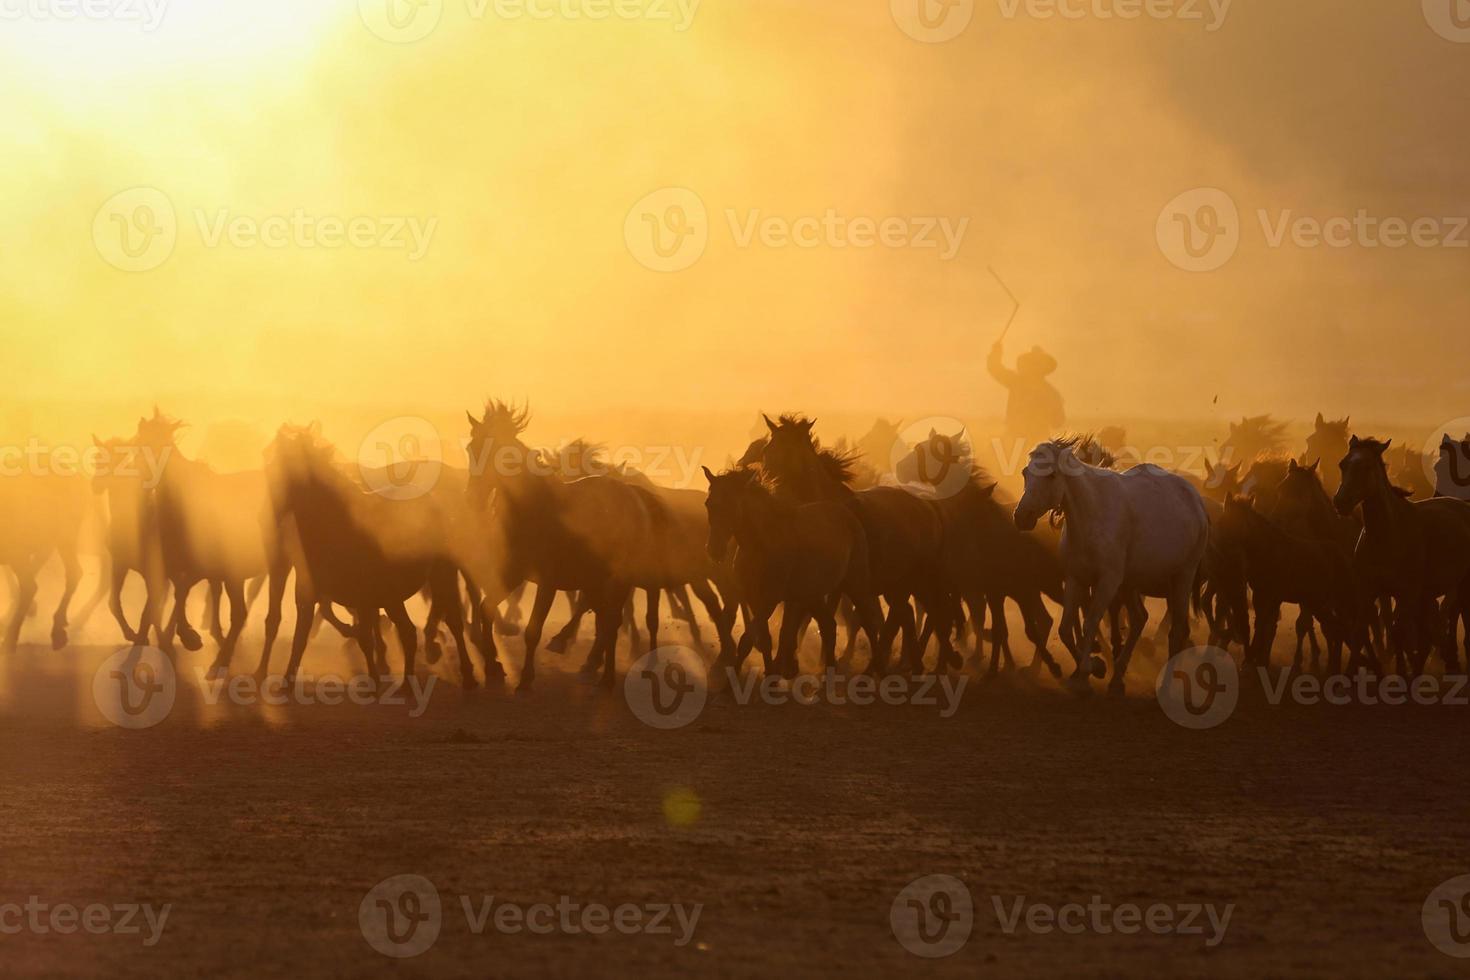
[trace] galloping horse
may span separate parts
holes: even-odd
[[[462,686],[473,689],[477,681],[465,647],[458,575],[450,540],[455,529],[446,519],[445,512],[429,497],[392,498],[364,491],[334,466],[332,448],[319,440],[316,428],[282,427],[265,454],[270,505],[278,523],[292,516],[299,531],[301,555],[296,568],[296,624],[285,681],[294,683],[319,603],[337,602],[354,612],[359,642],[373,674],[386,665],[373,663],[379,609],[385,612],[397,631],[404,653],[404,677],[412,677],[418,634],[404,607],[404,601],[427,587],[457,646]],[[267,646],[257,673],[263,677],[269,669]],[[487,678],[493,669],[487,656]]]
[[[878,638],[880,614],[872,587],[868,539],[856,514],[840,500],[799,504],[780,498],[754,471],[738,469],[718,476],[704,467],[710,486],[707,503],[709,518],[708,553],[715,561],[724,562],[732,540],[738,547],[734,557],[734,574],[749,617],[732,665],[737,671],[757,641],[770,649],[769,620],[777,604],[784,604],[781,633],[773,668],[787,677],[795,676],[797,633],[808,616],[819,624],[823,668],[834,668],[836,635],[835,607],[839,597],[847,597],[856,607],[874,654],[870,669],[878,666]],[[720,663],[730,662],[722,652]]]
[[[1343,482],[1332,499],[1339,513],[1346,515],[1361,506],[1364,526],[1354,553],[1354,568],[1376,592],[1389,594],[1398,602],[1393,625],[1414,673],[1422,672],[1431,650],[1437,599],[1445,597],[1452,612],[1470,609],[1470,503],[1445,497],[1411,501],[1390,482],[1384,457],[1391,443],[1353,437],[1347,454],[1339,464]],[[1453,643],[1453,617],[1449,637]]]
[[[771,435],[760,462],[771,478],[778,496],[799,504],[831,499],[851,505],[867,534],[874,590],[888,603],[889,613],[879,640],[881,648],[872,652],[879,670],[884,669],[894,634],[903,631],[903,661],[913,667],[922,657],[911,599],[916,598],[929,610],[949,600],[941,587],[939,570],[942,523],[934,505],[900,488],[881,486],[855,492],[849,485],[851,458],[823,450],[811,435],[815,421],[788,415],[777,422],[764,418]]]
[[[655,534],[655,515],[648,494],[610,475],[598,475],[564,483],[520,437],[529,423],[529,412],[492,400],[481,419],[468,412],[470,472],[467,493],[477,509],[490,512],[505,546],[498,568],[475,573],[478,582],[487,590],[487,609],[495,607],[503,595],[528,580],[537,583],[536,601],[523,633],[526,651],[517,693],[530,693],[536,674],[535,656],[552,602],[558,591],[584,591],[596,617],[596,636],[591,656],[603,658],[602,684],[610,689],[616,681],[616,645],[625,605],[633,588],[651,572],[639,562]]]
[[[0,564],[11,568],[18,581],[16,600],[3,638],[3,651],[15,651],[24,622],[36,598],[38,573],[54,553],[60,557],[65,575],[64,591],[54,613],[51,635],[52,649],[60,649],[68,643],[68,610],[82,573],[78,555],[80,530],[88,512],[89,496],[84,477],[61,472],[25,473],[0,479]]]
[[[1314,422],[1314,431],[1307,439],[1304,460],[1320,461],[1341,459],[1348,451],[1351,434],[1350,417],[1329,422],[1319,411]],[[1324,488],[1328,494],[1335,493],[1340,483],[1339,474],[1330,468],[1327,472],[1319,474]]]
[[[1184,479],[1147,463],[1121,473],[1085,464],[1074,454],[1077,438],[1041,442],[1031,453],[1023,473],[1025,491],[1015,511],[1016,525],[1030,531],[1046,513],[1061,513],[1066,521],[1061,544],[1064,585],[1063,625],[1069,624],[1086,598],[1087,608],[1080,634],[1072,637],[1071,650],[1077,665],[1067,684],[1075,689],[1087,689],[1089,673],[1098,672],[1091,659],[1099,624],[1120,591],[1125,595],[1164,597],[1167,601],[1170,621],[1169,654],[1181,651],[1188,639],[1190,599],[1209,538],[1209,522],[1199,493]],[[1142,625],[1136,622],[1128,645],[1115,660],[1109,691],[1121,695],[1128,661]],[[1133,611],[1143,613],[1141,601]]]

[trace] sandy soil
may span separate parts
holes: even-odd
[[[196,674],[208,654],[184,655],[176,705],[161,725],[133,732],[106,723],[92,698],[93,672],[115,648],[99,643],[56,652],[27,645],[0,668],[0,903],[171,905],[161,936],[22,931],[0,936],[5,975],[362,976],[816,976],[915,973],[961,976],[1261,976],[1454,975],[1464,967],[1429,944],[1420,921],[1425,898],[1441,881],[1470,871],[1470,795],[1465,788],[1466,707],[1271,707],[1250,696],[1222,727],[1195,733],[1172,724],[1146,692],[1155,666],[1139,662],[1135,697],[1080,700],[1016,679],[970,688],[951,719],[928,707],[710,704],[692,725],[660,732],[637,720],[622,697],[582,686],[567,671],[577,660],[549,656],[535,697],[458,690],[449,667],[419,718],[406,706],[208,706]],[[680,947],[672,935],[472,933],[458,896],[480,903],[702,904],[692,938]],[[995,913],[1022,895],[1028,903],[1234,904],[1225,939],[1211,949],[1203,936],[1005,931]],[[963,880],[974,902],[970,939],[947,959],[921,960],[898,943],[889,916],[896,897],[912,880],[940,873]],[[444,906],[438,940],[415,959],[389,959],[370,947],[359,924],[359,904],[382,879],[419,874],[435,886]],[[351,665],[335,640],[318,639],[307,669],[346,671]]]

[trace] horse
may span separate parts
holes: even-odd
[[[1256,509],[1249,498],[1231,496],[1226,500],[1216,536],[1218,546],[1227,554],[1238,556],[1245,569],[1255,615],[1255,631],[1247,651],[1247,661],[1268,667],[1282,603],[1299,604],[1303,615],[1297,620],[1298,642],[1291,671],[1300,672],[1302,664],[1301,632],[1311,629],[1312,619],[1322,625],[1328,648],[1331,673],[1340,673],[1342,648],[1345,641],[1344,621],[1350,617],[1354,594],[1348,560],[1329,542],[1290,533]]]
[[[1024,493],[1014,512],[1015,524],[1023,531],[1033,530],[1043,514],[1062,514],[1066,522],[1060,550],[1064,579],[1063,624],[1072,622],[1085,598],[1088,603],[1080,634],[1071,637],[1070,649],[1077,665],[1067,684],[1079,692],[1089,688],[1088,674],[1097,675],[1102,663],[1092,658],[1099,624],[1118,594],[1166,598],[1170,617],[1169,651],[1172,656],[1183,649],[1188,637],[1190,600],[1209,539],[1209,521],[1199,493],[1184,479],[1148,463],[1121,473],[1083,463],[1074,452],[1079,440],[1073,437],[1042,442],[1031,451],[1023,471]],[[1131,650],[1142,628],[1138,623],[1126,648],[1115,658],[1109,692],[1121,696]],[[1140,600],[1130,610],[1146,615]]]
[[[844,596],[855,605],[873,653],[869,672],[881,667],[878,643],[881,617],[874,591],[867,534],[853,509],[837,499],[798,504],[779,495],[757,472],[740,468],[717,476],[705,466],[703,471],[708,482],[708,555],[717,562],[724,562],[734,541],[734,576],[747,611],[746,627],[733,660],[722,654],[719,662],[738,671],[754,645],[761,640],[770,648],[769,620],[777,604],[784,604],[781,634],[772,668],[787,677],[795,677],[797,634],[806,617],[816,620],[820,633],[823,668],[835,668],[836,602]]]
[[[1314,421],[1314,430],[1306,439],[1304,460],[1310,459],[1315,461],[1340,459],[1347,452],[1351,435],[1350,416],[1334,421],[1327,420],[1319,411]],[[1328,495],[1336,492],[1339,484],[1339,477],[1336,471],[1330,469],[1326,472],[1318,474]]]
[[[1260,456],[1280,453],[1285,447],[1286,424],[1275,420],[1270,414],[1251,417],[1243,417],[1240,423],[1229,423],[1229,436],[1221,443],[1219,453],[1222,462],[1251,463]]]
[[[929,438],[896,464],[895,473],[913,473],[918,483],[904,484],[910,490],[927,489],[942,520],[940,566],[945,591],[969,607],[979,643],[987,609],[990,613],[992,646],[989,673],[996,675],[1003,657],[1013,665],[1004,603],[1009,598],[1020,608],[1026,634],[1036,648],[1029,670],[1045,665],[1058,678],[1061,670],[1046,647],[1054,621],[1041,599],[1043,594],[1061,603],[1061,567],[1055,553],[1038,535],[1021,532],[1010,519],[1007,509],[994,498],[998,487],[973,460],[965,433],[943,436],[931,429]],[[954,656],[948,637],[959,606],[955,602],[927,611],[925,635],[933,634],[940,640],[940,669]],[[968,467],[955,472],[952,467]]]
[[[1424,500],[1436,496],[1436,489],[1431,480],[1430,475],[1433,469],[1429,464],[1425,454],[1403,445],[1386,457],[1390,478],[1393,483],[1406,489],[1411,500]]]
[[[1393,596],[1397,604],[1393,626],[1416,674],[1422,672],[1429,655],[1434,622],[1437,615],[1436,600],[1444,596],[1453,611],[1470,609],[1470,503],[1446,497],[1410,501],[1406,492],[1390,482],[1385,457],[1391,443],[1352,436],[1348,452],[1338,464],[1343,478],[1333,501],[1338,513],[1345,515],[1361,507],[1364,527],[1354,551],[1354,568],[1375,591]],[[1453,642],[1453,617],[1449,636]]]
[[[1442,497],[1450,497],[1462,500],[1470,500],[1470,432],[1457,442],[1446,433],[1442,439],[1434,470],[1436,478],[1435,495]]]
[[[1352,604],[1343,613],[1343,627],[1349,646],[1350,656],[1356,659],[1361,652],[1370,667],[1377,666],[1367,654],[1370,648],[1370,634],[1381,642],[1381,629],[1375,597],[1353,568],[1352,556],[1363,526],[1355,516],[1338,514],[1320,476],[1320,459],[1309,465],[1301,465],[1293,460],[1275,495],[1276,503],[1267,516],[1290,533],[1329,544],[1348,567],[1352,585]],[[1300,659],[1304,637],[1311,641],[1314,663],[1319,654],[1314,633],[1298,619],[1296,657]],[[1303,618],[1309,620],[1309,614],[1303,612]]]
[[[0,479],[0,564],[12,569],[17,581],[15,600],[3,641],[4,652],[16,651],[24,622],[31,612],[38,588],[37,576],[54,553],[61,561],[65,575],[63,591],[52,618],[51,648],[61,650],[68,642],[69,608],[82,574],[79,552],[81,529],[90,507],[86,480],[81,474],[63,472],[58,463],[46,462],[39,472],[26,472]]]
[[[523,695],[532,692],[536,671],[535,656],[556,591],[584,591],[593,608],[597,626],[592,655],[603,657],[603,687],[612,688],[616,680],[616,644],[629,594],[650,569],[640,562],[656,532],[652,496],[610,475],[596,475],[566,483],[520,439],[529,422],[529,409],[516,409],[500,401],[490,401],[482,418],[466,412],[470,425],[468,498],[476,509],[488,513],[505,547],[498,568],[477,577],[497,606],[500,597],[529,579],[537,584],[536,600],[523,633],[525,655],[517,692]]]
[[[1268,513],[1276,506],[1275,494],[1294,459],[1288,456],[1272,455],[1258,458],[1253,461],[1240,485],[1239,495],[1251,497],[1263,513]]]
[[[778,495],[797,504],[833,499],[850,505],[866,531],[873,570],[872,585],[890,607],[880,639],[883,648],[873,651],[880,670],[885,668],[893,635],[903,631],[903,660],[912,667],[919,666],[918,626],[909,599],[916,598],[929,610],[948,600],[938,581],[942,523],[934,505],[898,487],[882,486],[856,491],[849,484],[852,475],[851,458],[823,450],[813,437],[814,420],[784,414],[778,423],[763,415],[770,437],[760,460]]]
[[[301,553],[296,569],[296,624],[284,682],[294,684],[315,617],[317,603],[335,602],[354,612],[359,640],[371,675],[383,674],[386,664],[373,662],[379,609],[385,612],[396,630],[404,652],[404,678],[413,676],[418,634],[404,607],[404,601],[427,587],[454,640],[458,654],[462,685],[468,690],[477,684],[464,641],[456,551],[450,540],[467,529],[454,526],[431,496],[395,498],[363,490],[335,466],[332,447],[321,440],[317,427],[283,426],[265,452],[265,471],[271,512],[279,524],[292,517],[299,534]],[[256,675],[265,676],[269,669],[267,645]],[[485,665],[488,680],[493,664],[487,656]]]
[[[159,477],[144,506],[139,561],[149,596],[137,633],[142,638],[157,630],[161,647],[169,649],[175,632],[187,650],[199,650],[203,643],[186,618],[189,593],[199,581],[220,582],[231,603],[230,629],[220,638],[218,654],[210,669],[215,675],[225,671],[248,616],[245,582],[268,574],[271,578],[271,605],[267,616],[266,647],[273,643],[280,618],[279,588],[291,569],[277,527],[272,519],[264,472],[254,471],[220,474],[204,463],[185,458],[175,444],[176,433],[185,424],[164,415],[155,407],[153,418],[140,418],[131,445],[158,460]],[[174,590],[174,609],[166,623],[160,615],[168,586]]]

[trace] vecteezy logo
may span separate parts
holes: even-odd
[[[1158,675],[1156,689],[1157,698],[1165,714],[1173,721],[1183,727],[1200,730],[1216,727],[1230,717],[1238,703],[1240,688],[1238,669],[1227,651],[1212,646],[1199,646],[1181,652],[1168,660]]]
[[[1470,43],[1470,0],[1421,0],[1425,18],[1431,28],[1442,37],[1453,42],[1462,43]]]
[[[632,665],[624,679],[625,698],[634,715],[650,727],[667,730],[685,727],[701,715],[708,697],[703,662],[692,650],[676,646],[663,646],[649,653]]]
[[[897,479],[905,486],[930,487],[936,497],[947,498],[960,492],[971,481],[975,463],[971,439],[963,421],[947,417],[928,417],[908,424],[901,431],[891,450],[889,462]]]
[[[372,888],[363,899],[359,908],[359,923],[363,936],[376,951],[393,958],[410,958],[421,954],[430,948],[437,939],[442,921],[440,897],[434,885],[426,878],[413,874],[402,874],[385,879]]]
[[[359,12],[362,21],[373,34],[386,41],[393,43],[406,44],[416,42],[426,37],[436,29],[442,17],[444,4],[442,0],[358,0]]]
[[[1425,473],[1432,486],[1442,495],[1470,500],[1470,450],[1463,441],[1470,432],[1470,417],[1461,417],[1449,421],[1436,428],[1425,444],[1421,457]]]
[[[677,272],[687,269],[701,258],[708,244],[709,226],[706,208],[697,194],[684,188],[665,188],[645,196],[627,214],[624,231],[627,247],[636,260],[650,270],[661,272]]]
[[[138,730],[153,727],[165,719],[173,707],[177,690],[176,672],[173,663],[163,651],[151,647],[131,646],[121,649],[107,658],[94,674],[93,691],[94,700],[101,714],[111,723],[123,728]]]
[[[426,419],[415,417],[401,417],[389,420],[374,428],[360,444],[358,456],[359,473],[364,485],[376,494],[392,500],[416,499],[429,494],[437,484],[443,468],[442,450],[438,430]]]
[[[1422,907],[1421,916],[1425,935],[1436,948],[1446,955],[1461,959],[1470,958],[1470,875],[1461,875],[1443,882],[1430,893]]]
[[[890,911],[890,924],[896,939],[909,952],[924,958],[941,958],[954,954],[968,941],[974,922],[973,901],[970,891],[962,881],[948,874],[937,874],[919,878],[908,884],[893,901]]]
[[[890,0],[890,7],[894,21],[905,33],[916,40],[927,43],[942,43],[953,39],[965,31],[973,19],[975,0]]]
[[[1238,210],[1232,198],[1225,191],[1215,188],[1198,188],[1179,195],[1169,202],[1160,213],[1156,226],[1157,243],[1167,259],[1178,268],[1192,272],[1209,272],[1220,268],[1233,257],[1239,245],[1241,230]]]
[[[177,243],[178,233],[177,216],[172,202],[163,192],[151,187],[137,187],[118,193],[102,205],[96,213],[92,230],[94,246],[105,261],[122,271],[131,272],[145,272],[159,267],[171,257]]]

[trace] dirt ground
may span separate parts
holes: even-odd
[[[1157,662],[1136,662],[1132,697],[1077,699],[1019,677],[967,688],[953,717],[921,705],[746,704],[714,699],[688,727],[664,732],[641,723],[623,697],[576,683],[573,656],[547,655],[536,695],[460,691],[448,659],[420,717],[408,705],[208,705],[199,675],[209,651],[182,655],[174,709],[156,727],[129,731],[106,722],[93,696],[94,673],[112,652],[102,613],[81,645],[59,652],[27,645],[0,664],[0,904],[144,904],[171,910],[153,946],[147,934],[65,934],[23,926],[0,935],[0,969],[8,976],[560,976],[853,976],[907,973],[961,976],[1454,976],[1464,968],[1426,939],[1420,909],[1439,883],[1470,871],[1470,794],[1465,788],[1466,707],[1271,706],[1248,694],[1230,720],[1210,731],[1190,731],[1171,723],[1148,693]],[[473,932],[459,897],[471,904],[702,905],[691,935],[501,931]],[[1002,925],[1020,896],[1029,905],[1233,905],[1225,936],[1063,932]],[[373,949],[360,926],[360,906],[379,881],[407,873],[429,880],[443,903],[437,940],[417,957],[394,960]],[[908,883],[933,874],[957,877],[973,899],[973,931],[944,959],[919,958],[897,940],[890,912]],[[306,670],[349,672],[353,662],[323,634],[308,654]],[[252,667],[256,644],[249,633],[236,669]],[[503,644],[518,665],[519,640]]]

